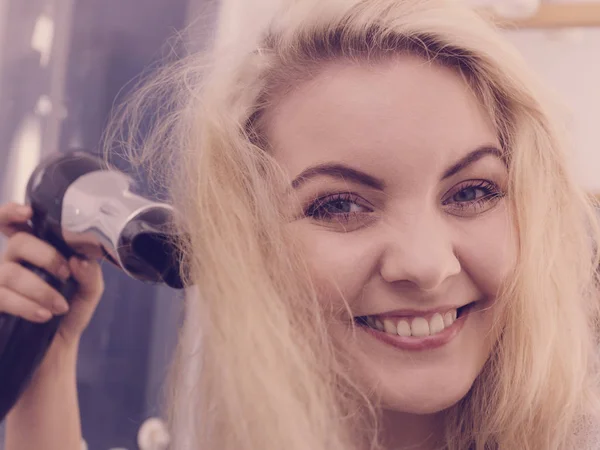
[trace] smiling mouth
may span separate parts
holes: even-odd
[[[459,308],[456,308],[445,311],[421,316],[399,317],[391,317],[383,315],[358,316],[353,319],[358,326],[369,328],[386,334],[403,337],[424,338],[437,335],[452,327],[452,326],[458,319],[467,315],[469,311],[473,308],[476,302],[472,302]]]

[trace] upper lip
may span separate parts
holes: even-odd
[[[398,317],[421,316],[425,316],[432,315],[436,313],[442,314],[452,310],[461,308],[475,302],[474,300],[469,302],[456,305],[448,305],[442,306],[432,309],[427,310],[407,309],[399,309],[386,311],[384,312],[368,314],[363,314],[355,317],[377,316],[380,317]]]

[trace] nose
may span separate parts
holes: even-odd
[[[455,248],[450,232],[441,219],[436,217],[425,218],[421,215],[420,220],[413,220],[400,226],[387,225],[386,244],[381,256],[380,269],[380,275],[388,283],[407,282],[424,291],[434,291],[447,279],[461,272],[461,264],[455,253]]]

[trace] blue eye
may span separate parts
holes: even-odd
[[[316,200],[305,209],[305,216],[310,217],[316,220],[327,221],[346,221],[351,219],[354,215],[372,212],[372,210],[360,203],[365,203],[356,195],[349,193],[341,193],[322,197]]]
[[[453,200],[457,202],[463,202],[474,201],[490,194],[490,190],[476,187],[467,187],[458,192],[453,196]]]
[[[460,184],[453,189],[443,202],[443,205],[448,207],[459,215],[465,215],[471,213],[480,213],[486,211],[495,205],[506,194],[494,183],[487,180],[473,180]]]

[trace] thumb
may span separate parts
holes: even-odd
[[[69,264],[73,278],[77,281],[79,287],[75,297],[75,301],[97,301],[102,294],[104,287],[104,282],[101,269],[99,263],[94,260],[90,260],[74,257],[70,259]]]
[[[100,266],[97,261],[85,260],[74,257],[69,260],[69,265],[72,276],[78,283],[78,289],[70,305],[70,309],[63,319],[59,331],[60,335],[68,342],[73,341],[77,341],[82,333],[88,325],[92,317],[102,295],[104,288],[104,283]]]

